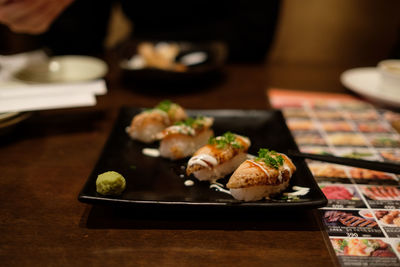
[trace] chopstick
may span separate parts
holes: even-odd
[[[379,162],[366,160],[349,158],[343,157],[338,157],[329,155],[325,155],[305,153],[300,152],[292,150],[288,150],[288,156],[300,158],[306,158],[310,159],[338,164],[356,167],[368,169],[373,170],[386,172],[400,174],[400,164],[391,163],[383,162]]]

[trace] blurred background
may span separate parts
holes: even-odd
[[[313,67],[322,66],[340,66],[344,67],[365,66],[373,66],[379,61],[386,58],[400,58],[400,18],[398,14],[400,7],[400,1],[394,0],[375,1],[371,0],[327,0],[323,1],[315,0],[282,0],[279,5],[277,17],[277,26],[274,38],[266,58],[269,63],[279,66],[296,66],[300,65]],[[113,4],[109,22],[102,20],[107,31],[105,40],[98,39],[105,49],[113,49],[126,40],[135,32],[135,26],[121,10],[120,4]],[[10,54],[34,49],[40,47],[41,36],[35,36],[24,34],[14,34],[3,25],[0,25],[0,54]],[[104,13],[100,7],[92,16],[103,12],[102,16],[107,16],[107,7],[104,7]],[[95,21],[95,16],[90,19],[86,18],[85,27],[90,28],[90,21]],[[146,12],[147,16],[158,15],[151,10]],[[90,8],[94,8],[91,1],[86,2],[90,2]],[[100,32],[101,27],[97,27]]]

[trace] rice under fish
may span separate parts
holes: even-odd
[[[189,160],[186,171],[187,175],[193,174],[197,179],[202,181],[206,180],[211,181],[222,178],[231,173],[247,158],[247,151],[251,143],[247,137],[228,132],[223,135],[210,139],[208,144],[202,147],[194,153],[194,155]]]
[[[200,147],[206,144],[213,133],[211,127],[213,123],[213,118],[209,117],[198,117],[197,119],[189,118],[181,122],[179,122],[165,129],[157,135],[157,138],[161,140],[159,149],[161,157],[169,158],[173,160],[184,158],[190,156]]]

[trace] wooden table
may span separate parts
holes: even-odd
[[[0,261],[2,266],[176,266],[331,266],[335,264],[327,245],[325,233],[319,225],[315,210],[294,212],[267,211],[263,214],[200,215],[191,213],[184,215],[172,211],[152,213],[145,210],[124,210],[107,207],[95,207],[78,202],[77,196],[93,167],[109,134],[120,107],[127,106],[151,107],[166,97],[188,108],[218,108],[268,109],[265,89],[269,86],[316,90],[341,91],[345,90],[339,83],[338,76],[344,67],[311,67],[301,66],[290,68],[267,64],[228,64],[224,69],[224,79],[202,88],[187,87],[185,92],[164,93],[140,92],[134,87],[121,82],[121,74],[111,56],[109,60],[111,70],[107,77],[109,93],[98,98],[98,104],[94,107],[36,112],[31,119],[22,124],[14,133],[2,137],[0,145],[0,216],[1,220]]]

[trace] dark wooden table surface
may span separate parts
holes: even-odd
[[[98,98],[98,104],[93,107],[35,112],[30,119],[6,136],[1,136],[0,149],[0,265],[5,266],[170,266],[331,266],[335,264],[318,221],[315,210],[297,211],[266,211],[262,214],[226,214],[165,211],[130,210],[88,205],[78,202],[77,196],[96,163],[121,106],[151,107],[163,99],[168,98],[181,104],[187,108],[208,108],[269,109],[265,89],[271,86],[289,88],[341,92],[345,90],[339,83],[338,76],[346,67],[297,66],[290,68],[272,64],[229,64],[224,67],[222,79],[206,85],[187,86],[185,91],[172,92],[161,89],[157,92],[140,90],[132,84],[121,82],[121,74],[112,58],[108,60],[111,72],[107,75],[108,94]]]

